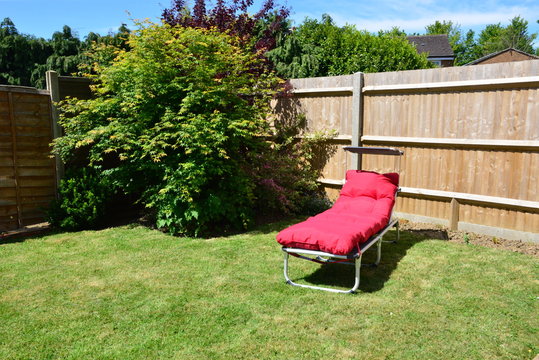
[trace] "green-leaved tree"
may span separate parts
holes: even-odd
[[[395,32],[372,34],[366,31],[360,31],[350,24],[342,27],[337,26],[329,15],[325,14],[320,21],[313,19],[307,19],[298,27],[280,38],[278,47],[268,53],[268,57],[273,63],[278,73],[284,78],[305,77],[311,77],[350,74],[356,72],[380,72],[416,69],[433,67],[424,55],[419,55],[414,47],[406,41],[404,37]]]
[[[97,45],[110,48],[110,55],[100,60],[104,63],[112,62],[113,54],[116,48],[126,48],[126,39],[129,31],[124,23],[117,32],[103,36],[93,33],[88,34],[85,40],[81,40],[74,34],[69,26],[64,26],[62,31],[55,32],[50,40],[44,39],[21,33],[17,30],[15,25],[9,18],[5,18],[0,24],[0,84],[30,86],[41,88],[45,87],[45,72],[52,69],[62,75],[72,75],[79,72],[79,68],[89,62],[86,53],[91,50],[93,46]]]
[[[510,48],[514,48],[529,53],[534,53],[533,44],[537,36],[537,33],[529,34],[528,21],[527,21],[519,16],[513,18],[508,26],[504,27],[500,24],[495,24],[489,25],[480,33],[478,41],[479,46],[482,48],[482,54],[485,55]]]
[[[32,74],[39,64],[45,63],[52,51],[49,45],[44,39],[19,33],[14,24],[9,18],[5,18],[0,24],[0,84],[28,86],[33,86]]]

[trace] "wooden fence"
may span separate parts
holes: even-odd
[[[57,183],[63,173],[63,165],[59,160],[50,157],[50,144],[52,139],[61,135],[61,130],[57,123],[57,114],[50,101],[58,101],[68,96],[86,99],[91,96],[89,79],[75,77],[61,76],[51,70],[46,73],[47,90],[38,90],[34,88],[10,86],[0,86],[0,233],[45,221],[46,210],[56,194]]]
[[[280,121],[291,121],[300,114],[304,114],[307,120],[306,131],[335,130],[339,133],[332,141],[333,150],[323,165],[321,181],[330,198],[335,198],[343,182],[345,169],[359,168],[388,171],[394,168],[393,160],[379,156],[361,157],[345,153],[341,145],[391,146],[403,149],[405,154],[401,167],[402,190],[397,207],[397,215],[410,220],[443,224],[454,228],[513,239],[539,241],[539,60],[520,62],[387,73],[361,74],[333,77],[291,80],[294,96],[278,99],[273,105]],[[50,105],[50,99],[56,102],[68,94],[85,98],[88,94],[88,80],[58,76],[51,71],[47,75],[47,91],[25,88],[0,86],[0,232],[43,220],[43,209],[54,196],[56,179],[61,176],[61,166],[49,158],[49,142],[61,132],[55,124],[56,114]]]
[[[325,165],[321,180],[330,198],[335,198],[342,183],[346,168],[359,168],[386,171],[394,167],[393,159],[385,159],[380,156],[366,156],[362,159],[345,153],[339,145],[389,146],[397,147],[406,151],[402,164],[402,190],[397,208],[398,216],[412,220],[447,225],[453,228],[513,239],[539,241],[539,60],[520,62],[387,73],[361,74],[334,77],[291,80],[294,96],[277,100],[274,105],[278,116],[302,113],[307,117],[307,132],[319,130],[336,129],[339,135],[332,141],[336,151]]]
[[[10,86],[0,86],[0,232],[15,229],[44,221],[44,211],[50,202],[54,198],[56,189],[54,160],[49,157],[50,150],[49,145],[52,139],[51,114],[51,106],[49,92],[30,88]]]

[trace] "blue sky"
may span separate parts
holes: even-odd
[[[539,1],[486,0],[482,1],[442,0],[421,0],[415,1],[397,0],[277,0],[277,2],[289,6],[292,12],[291,16],[297,25],[306,17],[319,19],[324,12],[330,14],[338,25],[354,24],[359,28],[375,32],[381,29],[387,30],[396,25],[408,33],[416,32],[423,33],[425,26],[437,20],[450,20],[460,25],[463,32],[472,29],[478,32],[487,24],[500,23],[506,25],[512,17],[519,15],[529,21],[530,33],[539,31]],[[148,19],[158,21],[162,10],[170,5],[171,0],[0,0],[0,18],[10,17],[20,32],[50,38],[53,32],[61,30],[64,25],[69,25],[81,38],[91,31],[103,34],[118,28],[121,23],[127,23],[129,27],[133,27],[131,19]],[[254,5],[254,11],[260,7]]]

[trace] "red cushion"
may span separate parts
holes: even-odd
[[[373,172],[351,170],[346,173],[346,182],[342,189],[339,197],[332,208],[305,221],[282,230],[277,236],[277,241],[285,247],[290,247],[322,251],[339,255],[346,255],[357,249],[359,245],[381,230],[388,224],[395,201],[395,194],[398,183],[398,174],[380,174]]]

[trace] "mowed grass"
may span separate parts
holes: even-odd
[[[532,359],[538,352],[539,301],[538,262],[536,258],[516,253],[423,238],[416,234],[404,232],[399,244],[383,244],[382,262],[378,268],[363,268],[360,292],[354,295],[335,294],[288,286],[283,281],[281,251],[275,240],[276,231],[287,225],[280,222],[242,235],[209,239],[176,238],[137,225],[96,231],[56,234],[0,245],[0,359],[315,359],[329,357],[339,359]],[[291,276],[299,282],[352,287],[353,268],[342,265],[326,267],[291,258]],[[375,253],[374,247],[363,256],[367,262]]]

